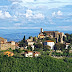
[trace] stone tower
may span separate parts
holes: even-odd
[[[43,28],[41,28],[41,34],[43,32]]]

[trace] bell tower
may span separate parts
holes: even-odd
[[[43,32],[43,28],[41,28],[41,34]]]

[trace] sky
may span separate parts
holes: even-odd
[[[43,28],[49,30],[57,30],[68,31],[72,31],[72,0],[0,0],[0,29],[38,29]]]

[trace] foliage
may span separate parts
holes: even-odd
[[[51,40],[55,42],[56,44],[56,39],[54,38],[46,37],[45,40]]]
[[[30,46],[29,46],[26,48],[30,51],[32,51],[32,47]]]
[[[72,44],[72,34],[70,34],[66,33],[65,35],[67,36],[65,40],[67,42]]]
[[[66,45],[61,43],[56,43],[54,47],[54,50],[61,50],[61,51],[65,50]]]
[[[46,44],[43,48],[44,51],[47,51],[48,50],[49,52],[51,47],[47,45]]]
[[[14,53],[21,53],[22,51],[20,48],[18,49],[13,50]]]
[[[24,35],[23,41],[22,39],[19,43],[19,47],[23,47],[27,45],[26,40],[25,42],[25,37]]]
[[[51,57],[47,56],[40,56],[42,57],[34,58],[21,58],[7,57],[1,57],[0,60],[0,72],[72,72],[72,59],[68,59],[68,58],[61,60],[55,59]]]
[[[39,48],[43,48],[43,44],[39,43],[38,43],[34,45],[36,46],[34,47]]]
[[[63,56],[63,54],[59,52],[52,52],[52,56],[59,56],[57,57]]]

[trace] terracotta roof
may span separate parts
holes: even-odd
[[[57,34],[61,34],[63,33],[59,33]]]
[[[13,56],[15,54],[12,52],[7,51],[3,53],[5,54],[3,55]]]
[[[8,41],[10,42],[6,42],[8,43],[15,42],[13,41]]]
[[[41,35],[39,36],[43,36],[45,35]]]
[[[53,42],[55,41],[48,40],[46,41],[44,42]]]
[[[1,37],[0,37],[0,39],[5,39]]]
[[[66,43],[66,45],[70,45],[70,43]]]

